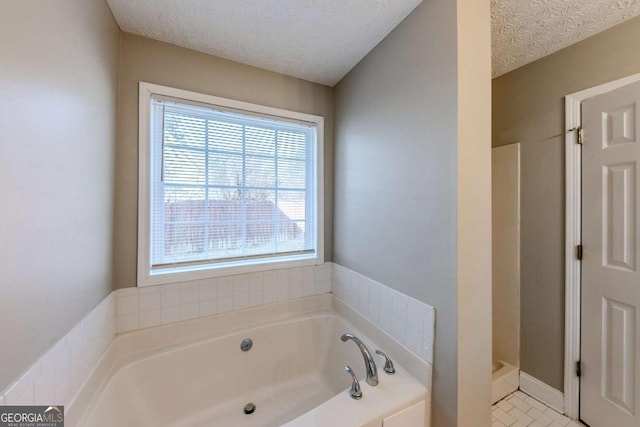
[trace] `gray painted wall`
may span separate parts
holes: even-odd
[[[2,220],[0,224],[0,240],[2,244],[0,294],[0,391],[6,387],[111,292],[113,189],[119,30],[104,0],[62,0],[51,2],[21,0],[0,2],[0,90],[2,101],[0,105],[0,182],[2,186]]]
[[[457,422],[457,403],[456,218],[457,141],[457,65],[456,2],[445,0],[430,0],[423,3],[344,78],[336,87],[336,131],[334,217],[334,261],[436,307],[437,312],[432,415],[434,426],[455,426]]]
[[[637,51],[640,38],[640,18],[636,18],[493,80],[493,146],[520,141],[522,145],[521,316],[521,370],[558,389],[563,391],[564,326],[564,96],[571,93],[640,72],[640,56]]]
[[[329,87],[253,67],[146,38],[123,33],[121,37],[120,80],[118,107],[118,134],[116,168],[116,187],[114,240],[114,282],[116,288],[136,286],[137,250],[137,205],[138,161],[138,83],[142,81],[285,109],[318,115],[325,117],[325,259],[329,261],[332,257],[333,171],[333,143],[334,89]]]

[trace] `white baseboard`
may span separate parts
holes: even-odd
[[[520,374],[520,389],[524,392],[559,412],[564,414],[564,396],[562,392],[531,376],[521,371]]]

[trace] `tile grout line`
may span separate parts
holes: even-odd
[[[534,398],[519,390],[502,399],[498,402],[492,405],[492,427],[519,427],[523,426],[536,427],[579,427],[584,425],[567,417]]]

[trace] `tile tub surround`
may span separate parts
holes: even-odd
[[[433,350],[435,319],[435,308],[399,292],[338,264],[332,263],[332,293],[355,311],[391,336],[429,364],[433,364]]]
[[[175,284],[119,289],[115,291],[116,309],[116,331],[121,333],[244,309],[252,307],[331,292],[331,262],[320,265],[274,270],[214,278]]]
[[[68,405],[79,390],[104,353],[115,335],[115,298],[113,292],[81,320],[78,324],[39,359],[28,370],[0,395],[0,405]]]
[[[429,391],[429,386],[426,380],[430,367],[427,363],[365,319],[358,315],[333,295],[326,293],[236,311],[134,331],[117,335],[80,393],[68,409],[67,418],[69,425],[91,425],[83,421],[84,415],[91,405],[101,406],[96,399],[113,374],[121,368],[128,366],[159,352],[169,351],[209,342],[216,337],[221,338],[234,333],[239,337],[251,336],[255,338],[254,344],[267,342],[248,330],[255,328],[260,330],[273,323],[286,323],[297,317],[306,317],[327,316],[345,321],[352,326],[340,327],[332,332],[331,343],[337,347],[330,353],[338,355],[345,351],[351,354],[350,358],[355,362],[354,369],[364,371],[361,355],[355,345],[341,342],[339,336],[347,329],[361,337],[371,349],[381,348],[389,353],[399,367],[407,371]],[[334,372],[346,388],[349,383],[348,377],[343,370],[343,357],[339,356],[340,363]],[[346,308],[363,320],[342,316],[342,309],[336,305]],[[382,373],[380,392],[387,389],[386,374]],[[234,339],[232,346],[239,354],[239,339]],[[248,401],[243,398],[238,404],[244,405]],[[323,327],[317,331],[329,331],[332,329]],[[256,345],[254,350],[260,350],[260,345]],[[241,386],[240,390],[251,391]],[[303,339],[311,335],[302,334]],[[305,350],[311,346],[304,345]],[[323,344],[321,348],[328,348]],[[383,363],[377,359],[376,363]]]
[[[331,292],[348,307],[378,328],[428,364],[433,364],[434,308],[337,264],[326,263],[316,266],[276,270],[168,285],[120,289],[113,292],[0,396],[0,404],[70,404],[83,384],[97,364],[116,334],[189,320]]]
[[[184,283],[140,288],[127,288],[114,291],[107,297],[65,336],[60,340],[9,387],[0,394],[0,405],[18,405],[48,404],[69,405],[102,356],[116,334],[222,313],[329,292],[331,287],[331,263],[315,266],[275,270],[257,273],[229,276]]]

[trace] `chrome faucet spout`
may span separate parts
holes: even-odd
[[[371,354],[368,349],[361,340],[350,333],[346,333],[341,336],[341,340],[344,342],[351,340],[358,346],[362,354],[364,360],[366,371],[366,381],[369,385],[374,386],[378,385],[378,381],[377,368],[375,362]]]

